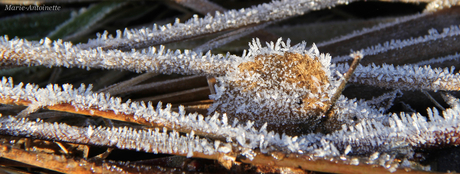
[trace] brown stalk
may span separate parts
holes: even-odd
[[[149,167],[147,168],[143,166],[133,165],[129,166],[122,163],[118,164],[109,161],[93,160],[87,160],[75,158],[71,158],[64,155],[57,155],[46,153],[37,152],[31,151],[27,151],[22,149],[14,148],[8,145],[0,144],[0,157],[16,161],[30,165],[48,169],[60,172],[72,174],[99,174],[110,173],[148,173],[165,172],[165,167]]]
[[[339,98],[345,88],[346,85],[348,81],[351,77],[353,73],[358,65],[361,59],[363,58],[361,54],[359,52],[357,53],[353,53],[353,61],[348,70],[345,74],[341,83],[332,97],[326,108],[328,108],[327,109],[324,115],[329,118],[330,117],[332,116],[331,112],[336,102]]]
[[[387,174],[391,172],[389,170],[382,167],[377,167],[373,165],[364,164],[356,165],[352,165],[343,163],[343,161],[335,159],[312,159],[308,156],[292,155],[292,157],[287,157],[279,160],[271,156],[259,154],[252,160],[246,159],[240,160],[245,163],[270,165],[284,167],[300,168],[305,170],[325,172],[328,173],[336,173],[363,174],[367,173],[380,174]],[[419,174],[438,173],[436,172],[431,172],[419,171],[408,169],[398,169],[392,174]]]
[[[83,174],[98,173],[104,173],[106,166],[102,166],[82,160],[72,159],[68,158],[63,155],[56,155],[44,153],[40,153],[28,151],[11,147],[6,145],[0,144],[0,156],[4,158],[20,162],[31,165],[49,169],[60,172],[69,173],[79,173]]]
[[[207,77],[207,81],[209,89],[210,89],[210,93],[212,94],[216,94],[215,90],[214,85],[217,84],[216,78],[214,77]]]

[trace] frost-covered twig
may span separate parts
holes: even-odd
[[[2,65],[26,65],[31,66],[35,65],[75,67],[88,68],[117,69],[139,72],[153,72],[167,74],[175,73],[184,74],[202,74],[211,75],[224,74],[228,70],[232,63],[237,63],[245,60],[233,55],[214,55],[209,52],[205,54],[188,50],[181,51],[179,50],[174,51],[166,50],[164,46],[160,46],[158,50],[154,47],[150,47],[147,51],[137,52],[139,51],[124,52],[117,50],[109,50],[105,51],[100,48],[84,50],[77,46],[72,45],[70,42],[54,41],[47,39],[43,39],[39,42],[20,39],[14,39],[10,40],[6,36],[0,38],[0,60]]]
[[[230,10],[224,13],[216,12],[216,15],[208,15],[203,18],[198,18],[197,14],[191,19],[184,23],[177,21],[173,24],[169,24],[159,27],[155,24],[152,28],[145,28],[137,30],[132,29],[130,30],[127,29],[123,32],[118,29],[116,38],[109,36],[106,32],[94,40],[89,40],[87,44],[82,45],[82,47],[89,48],[103,47],[105,49],[129,49],[162,44],[170,42],[198,36],[236,28],[258,24],[265,22],[282,19],[303,14],[308,11],[321,9],[341,4],[349,3],[353,0],[326,0],[322,1],[304,0],[284,0],[282,1],[275,1],[248,8],[237,10]]]
[[[0,119],[0,131],[5,134],[53,140],[82,144],[87,144],[104,146],[135,150],[147,152],[173,154],[191,157],[212,156],[206,158],[212,158],[216,159],[217,152],[229,153],[233,150],[230,144],[209,142],[208,140],[201,138],[195,136],[193,132],[186,135],[181,135],[175,131],[170,132],[165,128],[161,131],[158,127],[154,130],[150,129],[146,130],[138,130],[127,127],[114,127],[110,128],[100,127],[77,127],[68,125],[61,123],[33,122],[26,119],[16,119],[13,117],[4,117]],[[9,129],[9,125],[14,125],[15,128]]]
[[[460,58],[460,54],[456,53],[452,55],[442,56],[444,57],[433,58],[428,60],[422,61],[416,63],[414,64],[420,66],[427,65],[432,65],[442,64],[444,62],[454,61],[458,61]]]
[[[343,78],[341,78],[341,82],[337,89],[331,98],[330,103],[327,104],[327,109],[324,115],[328,117],[331,117],[331,115],[329,115],[332,110],[332,109],[336,102],[342,94],[343,90],[344,90],[346,85],[348,81],[352,76],[363,56],[360,52],[356,52],[354,53],[353,53],[349,56],[354,58],[349,69],[347,71],[343,76]]]
[[[146,106],[134,102],[130,104],[120,104],[118,99],[92,93],[84,88],[73,90],[68,85],[64,85],[64,90],[50,86],[41,90],[28,84],[24,89],[21,85],[14,88],[10,82],[2,81],[1,91],[3,100],[7,99],[13,103],[20,103],[25,100],[31,100],[35,103],[50,106],[56,106],[65,101],[69,107],[67,113],[76,108],[83,111],[89,107],[93,108],[93,112],[84,111],[90,114],[100,115],[96,112],[104,111],[117,112],[111,115],[117,115],[126,121],[135,122],[143,119],[157,124],[172,122],[174,130],[181,130],[181,126],[195,126],[191,130],[198,131],[211,131],[213,135],[221,135],[228,138],[227,141],[235,141],[242,147],[252,149],[259,149],[265,154],[275,149],[291,153],[311,153],[318,157],[340,155],[342,150],[350,146],[353,153],[371,153],[376,150],[383,151],[390,151],[395,149],[415,147],[447,145],[458,144],[456,140],[459,124],[456,120],[460,109],[447,109],[443,118],[435,111],[429,111],[429,123],[422,115],[395,115],[386,120],[384,116],[368,108],[365,103],[358,103],[340,98],[336,105],[339,108],[344,108],[348,110],[338,110],[339,115],[345,115],[367,108],[366,112],[361,112],[362,116],[357,117],[363,121],[349,127],[345,126],[340,130],[328,135],[316,134],[311,134],[298,137],[282,136],[273,132],[267,132],[263,127],[259,132],[253,129],[250,122],[244,127],[236,122],[231,126],[227,124],[225,114],[219,119],[218,113],[212,117],[204,117],[200,115],[171,112],[169,106],[165,109],[158,108],[154,110],[150,103]],[[2,130],[10,134],[45,138],[51,135],[57,140],[78,143],[89,143],[99,145],[118,146],[116,147],[149,151],[155,151],[150,141],[159,142],[155,137],[165,137],[153,135],[155,132],[148,131],[149,135],[144,135],[146,131],[135,131],[130,128],[96,128],[92,127],[82,128],[70,127],[64,124],[36,123],[5,116],[2,120]],[[198,152],[211,153],[216,147],[212,143],[202,147],[203,143],[198,143],[203,150]],[[136,139],[124,140],[120,138],[109,138],[115,133]],[[131,108],[135,115],[131,116],[125,115]],[[182,154],[195,153],[195,150],[181,152]],[[176,138],[177,132],[167,136]],[[53,131],[52,135],[42,131]],[[84,136],[87,138],[78,138],[74,136]],[[172,143],[179,149],[178,143]],[[166,149],[166,153],[174,153]],[[391,140],[391,144],[386,143]]]
[[[385,88],[394,88],[402,90],[430,90],[434,91],[441,90],[451,90],[456,91],[460,89],[460,74],[454,72],[454,68],[447,68],[443,69],[439,68],[434,69],[429,66],[422,67],[411,65],[396,66],[383,64],[384,65],[374,65],[374,64],[366,66],[359,65],[349,82],[360,84],[370,85]],[[348,64],[337,64],[337,70],[344,73],[348,68]]]

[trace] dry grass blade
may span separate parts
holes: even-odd
[[[238,128],[227,124],[226,116],[224,114],[222,122],[216,117],[220,117],[220,114],[215,113],[213,119],[204,118],[202,115],[192,114],[187,114],[183,107],[179,107],[179,112],[172,112],[170,103],[162,110],[161,101],[155,109],[150,102],[146,105],[143,101],[142,103],[134,102],[121,103],[121,99],[112,97],[103,93],[93,93],[83,86],[78,89],[72,89],[70,85],[64,85],[62,89],[57,86],[52,87],[51,85],[46,88],[34,88],[30,84],[23,88],[25,96],[16,96],[5,93],[0,99],[0,103],[6,104],[25,105],[27,106],[32,105],[46,109],[93,116],[97,116],[109,119],[135,123],[149,126],[164,127],[184,132],[194,132],[199,135],[204,135],[210,137],[215,137],[221,139],[225,139],[226,135],[230,135],[235,137],[237,131],[243,128]],[[229,132],[222,132],[212,128],[220,124],[224,130],[229,130]],[[3,89],[11,88],[11,83],[4,79]],[[54,100],[48,100],[47,97],[55,96]],[[22,84],[15,88],[21,91]],[[104,105],[100,105],[102,101],[109,102]],[[34,95],[35,100],[32,100],[30,95]],[[145,110],[139,113],[141,107]],[[206,91],[209,92],[206,85]]]
[[[162,94],[171,93],[179,91],[186,90],[192,88],[196,88],[206,86],[206,84],[205,77],[197,75],[193,76],[187,76],[174,79],[172,79],[147,83],[136,85],[131,86],[133,87],[120,89],[117,93],[140,93],[145,96],[145,95],[152,94]]]
[[[129,80],[124,81],[110,86],[106,87],[102,89],[98,90],[98,92],[104,92],[108,93],[112,95],[116,95],[118,94],[128,92],[124,89],[133,89],[131,88],[127,88],[127,87],[135,85],[144,81],[148,79],[157,75],[159,74],[157,73],[147,73],[140,75]]]
[[[163,102],[168,103],[177,103],[195,101],[200,100],[207,99],[210,93],[209,87],[205,86],[206,87],[195,88],[193,89],[176,92],[152,97],[140,98],[139,98],[134,101],[150,101],[153,103]]]

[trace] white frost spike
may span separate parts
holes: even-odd
[[[92,126],[88,126],[87,128],[86,135],[88,137],[92,137],[94,132],[93,127]]]
[[[345,150],[343,154],[346,155],[351,152],[352,148],[350,145],[347,145],[347,148],[346,146]]]
[[[376,152],[372,154],[369,158],[369,160],[373,161],[377,159],[378,159],[379,155],[379,152]]]

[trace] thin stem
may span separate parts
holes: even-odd
[[[107,87],[99,90],[96,92],[104,92],[109,93],[112,95],[117,95],[124,92],[124,90],[128,89],[128,87],[136,85],[150,78],[158,75],[158,73],[149,72],[138,76],[134,77],[129,80],[124,81]]]
[[[216,94],[216,92],[214,86],[217,82],[215,77],[211,76],[208,76],[207,79],[208,86],[210,90],[211,95],[212,94]]]
[[[423,90],[421,90],[422,93],[430,99],[430,101],[434,103],[436,107],[437,107],[442,110],[445,111],[445,108],[436,101],[427,91]]]
[[[331,115],[331,111],[336,102],[339,98],[345,88],[346,85],[348,81],[351,77],[353,73],[358,65],[360,61],[363,57],[363,55],[362,53],[358,51],[351,54],[350,56],[354,58],[354,59],[350,67],[346,73],[345,74],[342,81],[334,95],[332,96],[330,102],[326,108],[328,108],[324,115],[328,117],[332,116]]]

